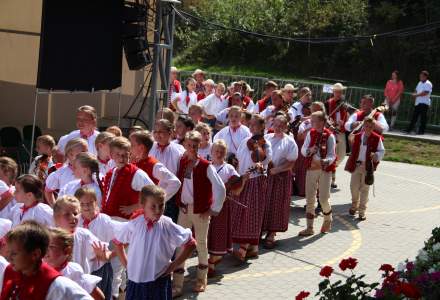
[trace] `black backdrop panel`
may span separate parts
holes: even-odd
[[[122,68],[122,51],[121,24],[123,0],[43,0],[43,7],[37,87],[45,89],[92,91],[92,88],[99,90],[110,90],[121,86]]]

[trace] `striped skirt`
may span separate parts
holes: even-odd
[[[269,176],[268,181],[267,195],[268,195],[267,209],[265,211],[265,215],[263,225],[263,231],[274,232],[283,232],[287,231],[290,217],[290,205],[292,184],[292,174],[289,170],[278,174]]]
[[[250,179],[246,182],[245,186],[239,197],[233,198],[239,203],[232,202],[231,208],[232,220],[232,239],[234,243],[245,244],[258,245],[260,237],[267,200],[267,176],[258,176],[258,177]]]
[[[295,164],[295,176],[294,180],[295,184],[295,188],[296,192],[295,195],[302,197],[305,197],[305,182],[306,174],[305,157],[301,154],[301,150],[303,142],[302,141],[297,143],[298,147],[298,157]]]
[[[224,255],[228,252],[232,251],[231,221],[231,205],[231,201],[227,199],[224,203],[221,211],[218,216],[211,217],[209,230],[208,235],[208,250],[209,254],[216,255]]]
[[[172,285],[170,275],[165,277],[160,277],[154,281],[145,283],[136,283],[129,280],[127,284],[126,297],[125,299],[130,300],[172,300]]]
[[[113,274],[113,270],[112,266],[110,262],[106,262],[102,267],[97,270],[92,272],[91,274],[102,278],[102,279],[97,285],[102,291],[105,297],[105,300],[112,300],[112,292]]]

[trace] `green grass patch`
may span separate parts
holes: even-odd
[[[392,137],[386,137],[384,143],[386,151],[385,155],[384,160],[389,161],[400,162],[412,164],[416,164],[435,167],[440,167],[440,145],[428,142],[422,141],[418,141],[403,139]]]

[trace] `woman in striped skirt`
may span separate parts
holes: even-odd
[[[272,150],[272,162],[269,169],[267,196],[268,198],[267,207],[271,209],[265,209],[265,215],[263,225],[263,231],[267,232],[264,244],[265,247],[270,249],[274,247],[276,232],[287,232],[290,215],[290,204],[292,183],[292,169],[298,156],[298,148],[293,138],[285,133],[288,122],[287,118],[283,115],[279,115],[274,119],[273,126],[274,133],[266,134],[265,139],[271,144]]]

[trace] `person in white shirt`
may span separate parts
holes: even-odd
[[[174,98],[171,103],[172,107],[173,106],[177,113],[182,114],[188,114],[189,107],[194,104],[198,103],[197,96],[197,95],[195,91],[196,86],[196,82],[194,78],[190,77],[185,80],[185,89]]]
[[[278,112],[283,113],[284,113],[285,105],[282,92],[281,90],[276,90],[272,92],[272,104],[268,106],[261,112],[258,114],[261,116],[265,119],[266,128],[266,132],[274,131],[273,130],[273,120]]]
[[[6,219],[0,218],[0,292],[1,290],[1,285],[3,282],[3,278],[4,272],[9,263],[5,258],[9,253],[6,242],[6,234],[10,231],[12,227],[12,223],[10,220]]]
[[[14,196],[15,187],[13,185],[17,176],[18,172],[18,166],[16,162],[10,157],[2,156],[0,159],[0,218],[10,219],[10,215],[12,208],[16,203]]]
[[[209,161],[211,161],[211,150],[212,144],[211,140],[212,140],[211,134],[212,130],[210,126],[208,124],[204,123],[200,123],[195,127],[195,131],[197,131],[202,135],[202,139],[198,152],[199,156]]]
[[[198,103],[203,107],[204,111],[204,116],[208,121],[211,127],[215,127],[216,116],[219,112],[228,107],[228,102],[223,95],[226,89],[224,83],[218,83],[214,93],[208,96]]]
[[[415,106],[412,118],[410,123],[406,130],[407,134],[411,132],[420,117],[420,126],[416,134],[424,135],[427,121],[427,112],[431,103],[430,97],[432,92],[433,84],[428,80],[429,76],[429,72],[424,70],[420,73],[419,78],[420,80],[416,88],[415,93],[412,94],[412,97],[415,98]]]
[[[95,108],[91,106],[85,105],[78,108],[76,116],[76,126],[78,129],[64,136],[59,140],[58,145],[58,152],[63,155],[65,155],[65,147],[68,142],[72,139],[77,138],[83,138],[87,142],[88,146],[88,151],[95,155],[97,154],[95,146],[95,140],[100,131],[96,131],[97,123],[97,114]]]
[[[172,142],[182,145],[186,133],[193,130],[195,126],[195,122],[188,116],[184,115],[180,115],[177,119],[175,123],[175,131],[176,139]]]
[[[364,95],[361,100],[360,106],[360,110],[352,114],[348,119],[344,126],[346,131],[352,131],[360,125],[364,119],[364,118],[368,116],[373,112],[374,100],[373,96],[369,95]],[[377,111],[371,116],[376,120],[375,125],[375,132],[379,134],[383,134],[389,130],[389,126],[383,113],[379,111]]]
[[[219,130],[223,128],[228,125],[229,121],[229,111],[231,107],[236,106],[240,108],[240,110],[244,110],[244,105],[245,105],[242,98],[242,94],[239,92],[235,92],[229,97],[228,102],[228,107],[227,107],[219,112],[218,112],[216,116],[216,120],[215,129]],[[247,111],[251,111],[248,108]]]
[[[116,137],[113,133],[105,131],[100,133],[97,137],[95,141],[95,145],[97,152],[97,157],[99,164],[99,179],[103,180],[107,172],[111,170],[114,166],[114,162],[110,158],[110,143],[112,139]]]
[[[290,108],[288,112],[290,118],[290,122],[293,122],[298,119],[302,120],[303,116],[304,116],[303,111],[303,106],[308,103],[310,103],[312,98],[312,93],[309,87],[303,87],[299,92],[299,100],[293,104]]]
[[[55,141],[52,136],[48,135],[41,135],[36,140],[36,150],[38,154],[30,165],[28,173],[33,174],[37,176],[44,182],[48,175],[49,170],[54,164],[52,153],[54,152],[55,145]]]

